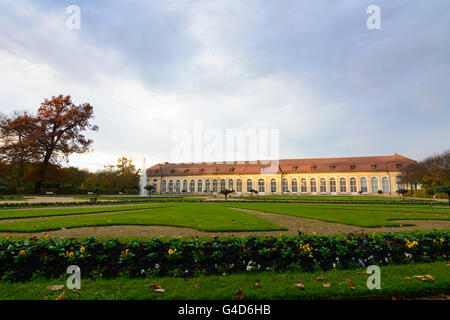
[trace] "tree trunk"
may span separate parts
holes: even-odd
[[[39,179],[35,184],[35,194],[40,194],[43,180],[44,180],[44,176],[47,170],[48,166],[52,151],[50,151],[50,152],[45,155],[47,156],[45,156],[39,172]]]
[[[42,181],[36,181],[35,184],[35,188],[34,193],[38,195],[40,194],[41,187],[42,185]]]

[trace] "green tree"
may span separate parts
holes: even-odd
[[[395,192],[397,193],[403,197],[404,199],[405,197],[405,196],[408,191],[407,189],[399,189]]]
[[[219,192],[225,196],[225,201],[227,201],[227,198],[229,194],[234,193],[234,190],[224,189]]]
[[[435,193],[434,189],[432,188],[428,188],[426,189],[426,193],[430,198],[431,200],[432,198]]]
[[[450,185],[446,184],[445,185],[441,185],[436,187],[435,190],[436,193],[446,193],[448,195],[449,203],[450,205]]]
[[[149,192],[149,196],[151,199],[151,195],[154,189],[154,186],[152,185],[147,185],[143,188]]]

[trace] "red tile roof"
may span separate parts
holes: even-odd
[[[341,172],[370,172],[399,171],[409,165],[417,163],[416,161],[401,155],[396,154],[389,156],[351,157],[339,158],[323,158],[301,159],[286,159],[267,161],[224,162],[180,163],[167,163],[157,164],[147,169],[148,176],[169,176],[231,174],[254,174],[277,173],[318,173]]]

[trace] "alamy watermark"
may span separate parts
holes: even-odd
[[[366,284],[368,289],[370,290],[377,289],[381,289],[381,270],[379,266],[375,265],[370,265],[367,270],[366,273],[371,274],[367,280]]]
[[[72,290],[77,289],[77,290],[81,289],[81,269],[76,265],[69,265],[66,271],[67,274],[71,274],[68,278],[66,282],[66,285],[68,289]]]
[[[68,18],[66,20],[66,25],[69,30],[77,30],[81,29],[81,10],[79,6],[77,5],[71,5],[67,7],[66,12],[66,13],[69,14]]]
[[[369,30],[380,30],[381,28],[381,10],[379,6],[377,5],[371,5],[367,7],[366,13],[371,15],[367,18],[366,23],[366,25]]]
[[[182,129],[173,130],[171,137],[173,144],[170,161],[174,163],[184,162],[231,163],[235,163],[242,164],[246,162],[250,164],[256,164],[258,159],[263,166],[268,174],[272,170],[278,169],[278,161],[280,157],[279,143],[280,145],[279,129],[270,128],[224,129],[204,129],[202,121],[194,121],[192,130]]]

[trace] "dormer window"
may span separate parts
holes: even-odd
[[[174,169],[171,169],[171,170],[172,175],[175,171]]]
[[[333,171],[334,171],[336,167],[333,165],[331,167],[330,165],[330,170]]]
[[[187,173],[189,172],[189,169],[185,169],[184,172]]]
[[[228,170],[231,172],[232,172],[236,169],[233,167]]]
[[[376,169],[377,166],[374,164],[372,164],[371,167],[371,169]]]
[[[201,167],[200,172],[204,172],[204,168],[202,168]]]
[[[356,168],[356,165],[350,165],[350,169],[353,170]]]
[[[401,168],[401,164],[398,164],[397,162],[396,167],[397,168]]]
[[[298,167],[299,166],[295,166],[291,168],[295,171],[297,171]]]
[[[318,166],[314,165],[312,167],[311,165],[311,170],[314,171],[315,171],[317,167]]]

